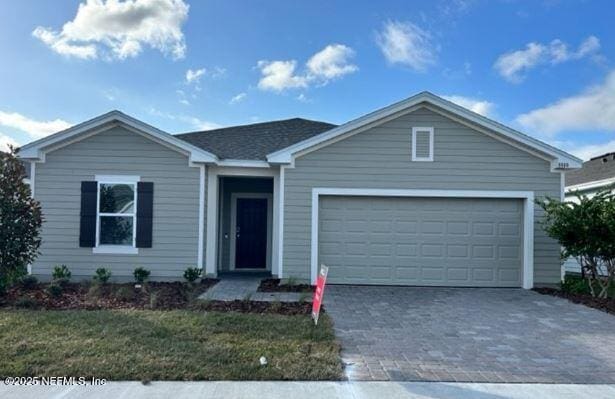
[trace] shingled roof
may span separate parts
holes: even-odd
[[[236,126],[204,131],[177,134],[176,137],[212,153],[222,159],[257,160],[266,160],[266,155],[329,130],[337,126],[329,123],[298,118],[291,119]]]
[[[611,152],[591,159],[583,164],[582,168],[565,173],[565,184],[567,187],[581,184],[613,178],[615,178],[615,153]]]

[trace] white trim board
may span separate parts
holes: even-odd
[[[612,184],[615,184],[615,177],[605,179],[592,181],[575,185],[567,186],[565,188],[565,194],[571,194],[575,191],[583,191],[595,189],[599,189],[603,187],[606,187]]]
[[[524,200],[523,233],[523,257],[522,288],[529,289],[533,288],[534,270],[533,256],[534,238],[534,193],[530,191],[496,191],[474,190],[450,190],[392,189],[371,189],[367,188],[359,189],[337,188],[313,188],[311,204],[311,250],[310,261],[311,283],[315,285],[318,268],[318,256],[319,204],[320,196],[367,196],[390,197],[429,197],[452,198],[487,198],[520,199]]]
[[[411,161],[416,162],[432,162],[434,159],[434,127],[413,127],[411,135]],[[417,133],[429,133],[429,156],[425,157],[421,157],[417,156],[416,152],[417,146]]]
[[[536,139],[484,117],[469,110],[428,92],[422,92],[416,95],[358,118],[325,132],[290,146],[266,155],[269,163],[292,164],[296,156],[304,155],[312,150],[336,141],[341,136],[348,137],[356,132],[360,132],[366,126],[381,123],[394,115],[402,115],[417,107],[430,105],[437,107],[466,120],[478,126],[485,128],[510,141],[522,145],[520,148],[536,156],[536,151],[549,157],[552,169],[564,169],[581,168],[582,160]]]
[[[273,209],[273,195],[270,193],[256,193],[232,192],[230,199],[231,203],[230,218],[230,239],[229,252],[230,257],[229,270],[267,270],[271,271],[272,267],[272,241]],[[267,231],[266,258],[266,263],[265,268],[237,268],[235,264],[236,250],[236,224],[237,200],[241,198],[255,198],[259,199],[263,198],[267,200],[267,213],[266,217]]]

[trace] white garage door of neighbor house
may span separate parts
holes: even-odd
[[[523,201],[518,199],[368,197],[321,196],[319,203],[319,262],[329,266],[328,282],[335,284],[366,284],[444,286],[500,287],[520,287],[522,283],[523,239]]]

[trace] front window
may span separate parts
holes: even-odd
[[[99,182],[98,189],[98,246],[105,246],[110,245],[115,246],[135,246],[136,209],[136,183],[123,183]]]

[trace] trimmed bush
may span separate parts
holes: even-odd
[[[32,263],[38,255],[41,242],[40,232],[43,220],[40,203],[31,197],[31,189],[25,181],[26,175],[24,164],[18,157],[18,149],[9,145],[9,152],[0,152],[0,296],[10,286],[14,284],[20,277],[27,274],[27,265]]]
[[[18,286],[22,288],[22,289],[29,290],[36,288],[38,284],[38,280],[35,276],[31,275],[26,275],[21,277],[18,281]]]
[[[58,266],[54,266],[53,270],[52,275],[53,280],[60,280],[64,279],[69,281],[72,275],[72,274],[66,265],[56,265]]]
[[[136,267],[133,273],[135,281],[138,284],[143,284],[149,277],[151,273],[150,271],[142,267]]]
[[[196,268],[192,268],[192,267],[186,269],[183,275],[184,279],[186,279],[189,283],[193,283],[194,282],[199,278],[200,278],[202,271],[202,269]]]
[[[106,284],[112,276],[112,272],[109,270],[103,267],[96,269],[95,274],[93,277],[93,280],[101,284]]]

